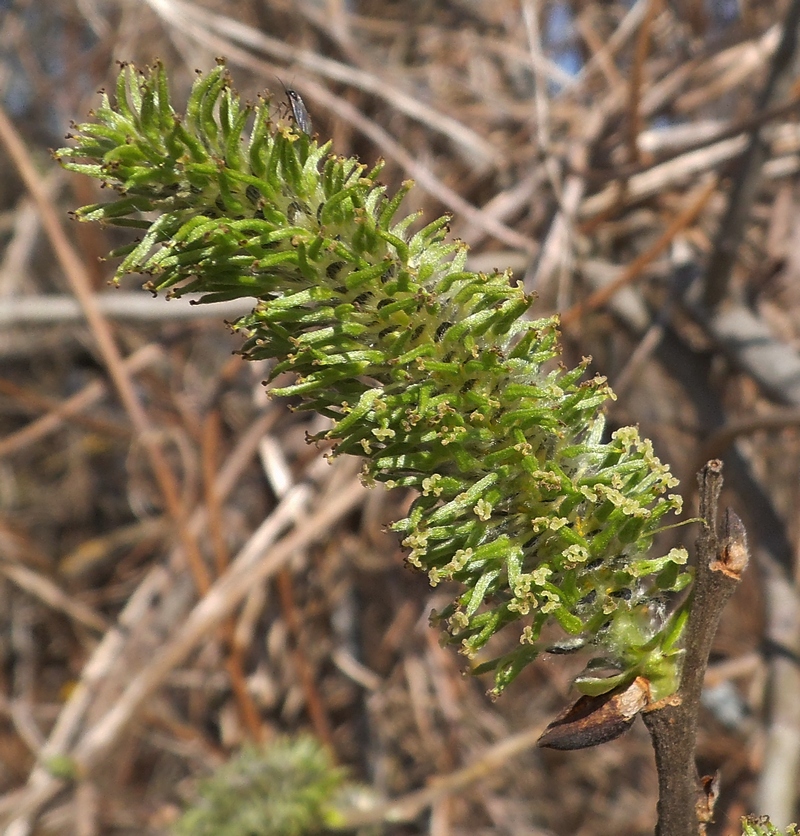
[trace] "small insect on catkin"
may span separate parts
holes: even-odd
[[[289,102],[296,125],[302,132],[309,136],[312,134],[313,130],[312,122],[305,105],[300,95],[293,89],[284,87],[285,92]]]

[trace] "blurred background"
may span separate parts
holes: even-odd
[[[748,525],[754,563],[725,614],[709,669],[698,751],[701,771],[723,778],[714,834],[737,834],[739,815],[766,811],[777,825],[796,819],[800,749],[800,604],[798,600],[800,364],[800,133],[796,36],[800,3],[711,0],[611,2],[316,0],[0,0],[0,373],[0,819],[12,834],[166,834],[201,779],[246,742],[309,730],[376,795],[401,799],[425,786],[435,788],[399,822],[377,827],[386,834],[646,834],[654,828],[657,791],[652,751],[641,723],[614,743],[575,754],[534,749],[537,732],[575,696],[569,684],[586,659],[548,656],[535,663],[493,704],[485,694],[492,682],[464,676],[466,660],[441,645],[427,615],[449,597],[406,568],[397,538],[385,528],[409,506],[407,494],[360,488],[357,461],[324,461],[325,449],[304,442],[325,425],[264,394],[265,369],[233,355],[240,341],[223,324],[245,310],[150,299],[137,276],[110,290],[114,265],[99,260],[125,236],[69,220],[68,210],[104,198],[94,182],[62,171],[49,154],[112,86],[121,62],[165,63],[178,111],[196,75],[223,56],[243,98],[271,95],[276,119],[288,114],[284,85],[301,94],[320,140],[332,140],[334,153],[387,162],[381,178],[393,190],[410,177],[417,182],[404,209],[453,216],[452,232],[470,245],[472,270],[514,269],[514,279],[540,295],[535,314],[561,313],[566,364],[591,354],[592,372],[607,375],[619,398],[608,406],[609,425],[637,424],[680,479],[688,516],[696,512],[695,473],[710,456],[726,461],[725,497]],[[191,642],[182,632],[209,588],[243,554],[265,568],[231,618]],[[696,527],[665,533],[665,545],[692,544]],[[75,774],[73,758],[85,755],[94,769]],[[175,650],[172,664],[153,664],[163,647]],[[461,771],[475,763],[485,767],[475,781]],[[137,687],[152,695],[141,706],[134,698]],[[434,790],[455,777],[456,792]]]

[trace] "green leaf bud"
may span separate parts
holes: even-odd
[[[271,379],[289,372],[295,380],[271,392],[275,397],[290,396],[332,420],[323,437],[335,443],[334,453],[363,456],[365,482],[415,488],[420,493],[406,518],[395,523],[412,564],[427,572],[433,584],[455,579],[465,590],[435,618],[447,624],[448,639],[474,657],[498,634],[517,633],[512,650],[476,663],[475,671],[493,671],[498,694],[548,645],[540,637],[547,624],[596,648],[603,666],[616,672],[604,681],[592,667],[578,684],[588,694],[643,675],[658,682],[658,694],[677,684],[681,654],[675,649],[683,623],[663,618],[663,594],[680,590],[690,581],[683,549],[655,558],[647,553],[665,514],[680,511],[680,498],[665,493],[677,483],[634,427],[621,428],[604,441],[603,405],[614,396],[603,378],[583,379],[588,359],[573,369],[553,366],[560,354],[557,318],[528,319],[533,300],[504,273],[485,274],[466,271],[466,245],[445,239],[449,220],[443,217],[412,233],[415,215],[397,219],[409,183],[391,197],[376,180],[381,166],[369,171],[355,159],[342,158],[291,125],[272,125],[265,102],[242,106],[222,65],[196,80],[183,118],[171,108],[164,69],[158,64],[143,76],[125,66],[119,76],[114,105],[105,96],[92,122],[77,126],[71,147],[57,152],[65,167],[99,179],[117,193],[115,200],[78,209],[78,218],[146,230],[141,241],[117,251],[123,258],[116,275],[139,271],[151,277],[148,287],[177,295],[200,291],[205,302],[253,296],[255,308],[234,326],[246,335],[241,354],[247,359],[273,359]]]

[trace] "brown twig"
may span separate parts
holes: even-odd
[[[25,565],[25,560],[29,551],[29,544],[22,542],[10,532],[0,528],[0,552],[4,556],[0,563],[0,575],[4,576],[32,596],[39,599],[50,609],[62,612],[75,621],[93,631],[104,632],[109,626],[107,621],[100,614],[80,600],[68,595],[57,583],[42,572]]]
[[[302,619],[298,611],[291,568],[284,565],[277,574],[276,583],[283,618],[292,641],[291,657],[304,695],[306,709],[316,734],[325,744],[331,753],[335,752],[333,731],[306,651]],[[281,446],[276,439],[264,438],[260,452],[265,474],[274,493],[281,499],[296,485],[291,468],[285,459]]]
[[[203,494],[208,516],[209,537],[213,551],[216,576],[221,577],[229,567],[230,559],[222,524],[222,505],[217,487],[217,466],[219,450],[220,422],[218,412],[211,411],[204,422],[202,437]],[[263,738],[261,718],[247,687],[242,649],[235,640],[235,616],[230,616],[221,625],[220,632],[226,651],[225,665],[235,699],[241,722],[252,740],[259,741]]]
[[[743,232],[760,179],[760,174],[767,155],[768,149],[760,128],[756,127],[751,131],[748,145],[743,155],[730,193],[726,210],[721,221],[705,276],[704,303],[707,308],[714,309],[727,294],[740,243],[743,238]],[[765,111],[778,95],[782,94],[792,77],[794,60],[798,44],[798,28],[800,24],[800,0],[793,0],[784,19],[782,37],[771,66],[769,76],[756,105],[756,112]]]
[[[672,150],[658,154],[654,160],[647,162],[618,166],[611,169],[595,169],[590,170],[574,168],[575,172],[585,177],[593,187],[600,187],[608,182],[637,175],[687,154],[707,148],[717,143],[763,127],[774,120],[790,115],[800,107],[800,98],[795,97],[789,101],[755,114],[700,140],[683,144]]]
[[[67,239],[51,201],[20,137],[4,110],[0,107],[0,138],[34,201],[41,216],[42,225],[73,292],[80,302],[111,380],[144,449],[163,498],[167,512],[173,521],[185,553],[187,562],[199,587],[207,586],[209,582],[208,572],[197,547],[197,543],[186,524],[186,514],[175,477],[160,447],[154,427],[139,400],[107,321],[97,307],[87,274],[78,255]]]
[[[648,52],[653,21],[659,4],[659,0],[649,0],[645,16],[637,36],[628,89],[628,116],[627,133],[628,159],[631,164],[639,163],[640,157],[638,142],[638,138],[641,131],[641,98],[644,73],[644,67]]]
[[[800,407],[800,356],[795,346],[777,337],[764,319],[747,304],[732,303],[721,307],[710,313],[705,308],[687,302],[687,308],[708,334],[737,367],[751,376],[767,396],[776,402]]]
[[[698,475],[700,487],[700,513],[705,522],[697,541],[697,564],[686,634],[686,646],[680,689],[676,694],[651,706],[642,715],[651,736],[655,752],[659,783],[658,820],[655,836],[690,836],[701,832],[698,800],[708,801],[699,784],[695,760],[695,748],[700,697],[712,642],[725,604],[738,586],[748,561],[747,543],[743,523],[728,509],[720,535],[718,506],[722,483],[722,462],[712,459]]]
[[[347,817],[347,827],[352,828],[384,822],[400,822],[413,820],[424,810],[441,799],[460,792],[479,781],[490,777],[519,754],[535,747],[543,731],[542,724],[502,740],[486,749],[476,760],[464,767],[439,778],[428,787],[412,792],[401,798],[388,801],[364,811],[351,811]]]
[[[731,421],[715,430],[706,440],[700,451],[703,462],[712,458],[721,458],[732,443],[741,436],[748,435],[762,431],[778,431],[788,428],[796,428],[800,426],[800,410],[795,407],[775,411],[768,414],[755,415],[750,417]]]
[[[284,567],[278,571],[276,582],[283,616],[294,642],[292,657],[298,673],[306,704],[306,708],[316,734],[332,753],[335,752],[333,731],[308,658],[303,645],[303,633],[301,620],[298,614],[294,593],[294,586],[290,568]]]
[[[126,439],[130,438],[130,428],[124,424],[110,420],[89,416],[77,411],[71,411],[65,408],[65,404],[53,398],[42,395],[31,388],[19,385],[5,378],[0,378],[0,395],[7,397],[11,403],[21,410],[38,413],[43,412],[49,415],[58,414],[64,423],[69,422],[100,435]],[[7,437],[2,440],[2,449],[6,448]]]
[[[714,193],[717,185],[717,177],[712,177],[705,185],[693,192],[687,206],[677,214],[654,244],[631,262],[618,278],[605,287],[591,294],[587,299],[571,308],[561,316],[561,325],[567,327],[587,313],[604,305],[623,287],[637,279],[642,273],[645,267],[666,249],[678,233],[694,221]]]
[[[585,11],[575,21],[576,30],[583,40],[590,54],[590,58],[588,64],[594,62],[603,74],[610,89],[621,88],[625,86],[624,78],[615,64],[605,39],[597,32],[589,14]]]
[[[56,431],[68,420],[78,421],[75,416],[101,399],[107,392],[106,384],[98,380],[89,384],[73,396],[58,404],[47,414],[31,422],[21,429],[0,439],[0,459],[44,439],[47,435]],[[134,374],[158,360],[161,355],[160,349],[153,345],[147,345],[127,357],[123,362],[129,374]]]

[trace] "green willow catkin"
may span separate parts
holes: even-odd
[[[527,319],[532,300],[505,275],[466,272],[466,246],[446,239],[446,217],[411,233],[416,216],[395,219],[409,184],[391,198],[377,181],[380,165],[369,171],[355,159],[339,157],[290,124],[272,124],[268,104],[242,105],[223,66],[197,78],[183,118],[171,108],[165,71],[159,64],[146,73],[122,67],[113,104],[106,95],[91,122],[74,127],[73,146],[57,152],[66,167],[100,179],[116,199],[78,210],[79,219],[143,229],[142,239],[111,254],[122,259],[117,276],[136,271],[151,276],[151,289],[203,293],[205,303],[252,295],[256,308],[235,325],[247,335],[242,352],[247,359],[273,359],[271,378],[291,372],[293,383],[271,391],[330,418],[331,428],[320,436],[335,441],[335,452],[363,456],[365,481],[413,488],[419,493],[407,518],[396,523],[412,564],[427,572],[432,584],[456,579],[464,591],[440,614],[451,640],[474,658],[500,629],[516,625],[518,642],[508,653],[476,664],[475,671],[493,670],[498,693],[554,639],[546,624],[556,622],[571,639],[560,646],[591,644],[602,650],[578,684],[586,693],[599,693],[644,674],[658,699],[676,688],[680,654],[675,645],[684,616],[664,616],[664,592],[679,590],[691,582],[682,548],[653,558],[648,552],[666,513],[680,510],[680,499],[665,492],[677,483],[634,428],[622,428],[604,441],[603,403],[614,396],[602,378],[583,380],[586,362],[571,371],[558,365],[557,319]],[[617,672],[602,679],[600,667]]]

